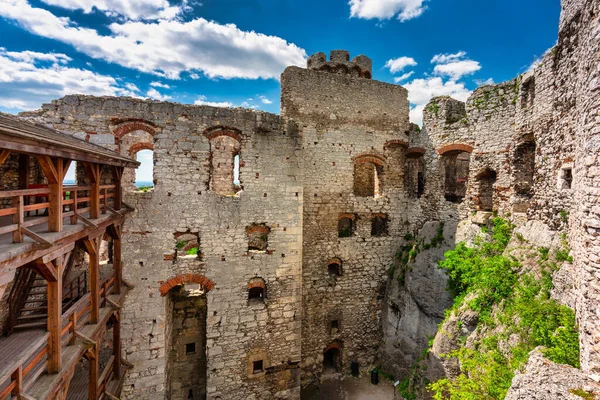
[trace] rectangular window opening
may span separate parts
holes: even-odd
[[[196,352],[196,344],[194,343],[189,343],[185,345],[185,347],[186,355],[195,354]]]
[[[263,360],[258,360],[253,362],[253,373],[256,374],[263,372]]]

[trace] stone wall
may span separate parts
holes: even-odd
[[[108,97],[68,96],[43,107],[39,113],[28,113],[28,117],[52,123],[56,129],[73,132],[96,132],[86,136],[89,141],[102,143],[117,150],[128,151],[128,135],[144,136],[141,131],[153,137],[155,189],[150,193],[126,191],[124,201],[135,209],[124,226],[124,278],[136,287],[127,296],[123,317],[123,346],[126,358],[136,366],[129,373],[123,391],[125,398],[163,399],[166,388],[167,364],[166,331],[171,328],[173,315],[159,289],[186,274],[202,276],[214,283],[214,288],[207,293],[207,322],[206,330],[208,399],[299,398],[299,377],[301,316],[302,204],[303,200],[301,142],[296,130],[273,115],[241,109],[234,110]],[[239,134],[240,192],[223,196],[211,191],[211,175],[218,166],[212,164],[210,135],[215,129]],[[247,228],[254,224],[264,224],[270,228],[267,252],[249,252]],[[198,236],[200,245],[197,257],[176,251],[180,234],[189,232]],[[266,296],[262,304],[248,304],[249,282],[258,277],[265,281]],[[264,372],[256,374],[247,371],[257,357],[263,357]]]

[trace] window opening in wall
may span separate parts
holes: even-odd
[[[479,187],[478,196],[479,203],[477,207],[480,211],[492,211],[493,209],[494,185],[496,181],[497,177],[497,173],[493,170],[487,168],[477,175],[476,179]]]
[[[336,258],[331,260],[330,260],[328,264],[328,273],[330,277],[339,277],[342,275],[342,271],[341,260],[340,260]]]
[[[195,354],[196,350],[196,344],[194,343],[189,343],[185,345],[185,347],[186,355]]]
[[[267,252],[268,248],[268,239],[271,229],[265,224],[254,224],[246,228],[248,239],[248,252],[261,253]]]
[[[515,151],[513,168],[514,172],[515,185],[514,187],[517,194],[524,195],[530,195],[533,187],[535,168],[535,159],[536,145],[534,141],[519,144]]]
[[[521,90],[522,90],[521,95],[521,107],[526,108],[532,106],[535,98],[535,79],[532,77],[523,83]]]
[[[421,198],[424,192],[425,182],[424,173],[422,172],[418,172],[418,178],[417,176],[418,181],[417,186],[417,198]]]
[[[561,170],[559,178],[559,188],[562,189],[571,189],[572,187],[573,176],[572,171],[572,167],[563,167]]]
[[[136,160],[140,162],[140,166],[135,170],[135,185],[139,191],[147,191],[154,187],[153,178],[153,170],[154,166],[153,157],[153,150],[141,150],[136,153]]]
[[[445,153],[442,157],[444,176],[444,194],[446,200],[455,203],[461,203],[465,197],[469,174],[470,154],[471,153],[456,151]]]
[[[265,294],[266,287],[265,282],[262,278],[256,277],[250,280],[248,284],[248,305],[264,304],[265,298]]]
[[[364,197],[376,197],[382,194],[383,184],[383,166],[374,162],[366,161],[363,159],[359,159],[355,161],[354,172],[354,192],[355,196]]]
[[[201,259],[202,254],[200,251],[200,242],[198,233],[193,233],[189,231],[185,232],[178,232],[174,234],[176,242],[175,247],[175,252],[174,263],[177,259],[186,258],[196,258]]]
[[[388,219],[387,215],[383,214],[377,214],[372,217],[371,222],[371,236],[377,237],[384,236],[388,236]]]
[[[337,320],[332,320],[330,323],[330,334],[334,334],[338,332],[339,330],[339,321]]]
[[[75,185],[76,183],[76,177],[77,163],[76,161],[72,161],[66,173],[63,181],[63,185]]]
[[[257,361],[253,361],[253,373],[255,374],[262,373],[263,371],[263,360],[255,360]]]
[[[340,217],[338,221],[338,237],[340,238],[344,238],[351,237],[354,233],[354,220],[352,217],[348,216],[344,215],[346,216],[340,216]]]
[[[240,185],[240,181],[239,177],[240,171],[240,157],[237,153],[234,157],[234,161],[233,178],[233,182],[234,186],[236,186]]]

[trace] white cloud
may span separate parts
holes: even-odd
[[[446,95],[465,102],[471,93],[471,91],[465,87],[464,83],[453,81],[451,80],[444,82],[441,77],[433,77],[426,79],[416,79],[404,85],[408,92],[408,97],[410,102],[413,106],[410,113],[411,121],[420,125],[422,124],[422,113],[426,104],[429,102],[432,97]]]
[[[147,91],[146,95],[150,98],[156,100],[162,101],[166,101],[172,99],[172,97],[171,96],[162,94],[155,89],[151,88]]]
[[[417,62],[413,58],[403,56],[405,57],[400,57],[395,59],[391,59],[386,62],[385,67],[389,69],[391,73],[399,72],[403,70],[409,66],[416,66]]]
[[[114,22],[107,27],[110,34],[104,35],[93,29],[77,26],[67,17],[58,17],[44,9],[33,7],[25,0],[0,0],[0,16],[17,22],[21,27],[34,34],[69,44],[86,55],[140,71],[179,80],[181,72],[188,72],[193,79],[194,74],[202,73],[211,78],[277,79],[284,68],[291,65],[305,65],[306,51],[280,38],[250,31],[242,31],[233,24],[224,25],[201,18],[185,21],[161,19],[154,21],[134,21]]]
[[[404,74],[399,77],[395,77],[394,80],[395,83],[399,83],[406,80],[412,76],[415,72],[413,71],[411,71]]]
[[[440,54],[436,55],[432,58],[431,63],[437,64],[434,68],[434,73],[438,75],[450,77],[451,80],[457,80],[464,76],[473,74],[481,69],[481,66],[479,62],[466,58],[466,52],[460,50],[458,53],[452,54]]]
[[[183,9],[176,6],[171,6],[167,0],[41,0],[46,4],[72,10],[83,10],[84,13],[91,13],[96,9],[110,16],[120,15],[133,20],[144,19],[174,19]]]
[[[196,105],[205,105],[215,107],[231,108],[235,106],[230,102],[215,102],[207,101],[207,100],[206,96],[202,95],[200,95],[198,99],[193,103]]]
[[[443,64],[456,61],[461,59],[466,56],[466,52],[462,51],[452,54],[438,54],[433,57],[431,61],[431,63],[438,64]]]
[[[260,95],[258,96],[262,103],[265,104],[272,104],[273,102],[265,96],[264,95]]]
[[[427,0],[350,0],[348,4],[350,5],[350,13],[351,17],[356,17],[366,19],[371,19],[388,20],[396,16],[402,22],[418,17],[427,9],[424,3]]]
[[[155,81],[150,83],[150,86],[163,88],[168,89],[170,89],[170,86],[167,84],[166,84],[159,82]]]
[[[72,68],[65,65],[71,58],[63,54],[52,53],[20,52],[10,52],[0,47],[0,85],[2,89],[0,93],[0,105],[5,108],[19,110],[29,110],[37,108],[44,102],[69,94],[112,95],[110,96],[121,95],[135,96],[135,92],[126,86],[121,86],[115,78],[79,68]]]
[[[489,85],[493,85],[495,83],[493,79],[494,78],[489,78],[485,80],[477,79],[475,79],[474,82],[479,86]]]
[[[135,84],[131,83],[126,83],[125,86],[127,89],[133,92],[139,92],[140,90]]]

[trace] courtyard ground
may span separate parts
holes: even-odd
[[[370,381],[370,376],[366,374],[358,378],[348,376],[342,377],[338,374],[326,378],[320,385],[312,385],[302,390],[301,400],[392,400],[394,397],[394,390],[393,383],[388,380],[384,379],[380,376],[380,381],[378,385],[372,385]]]

